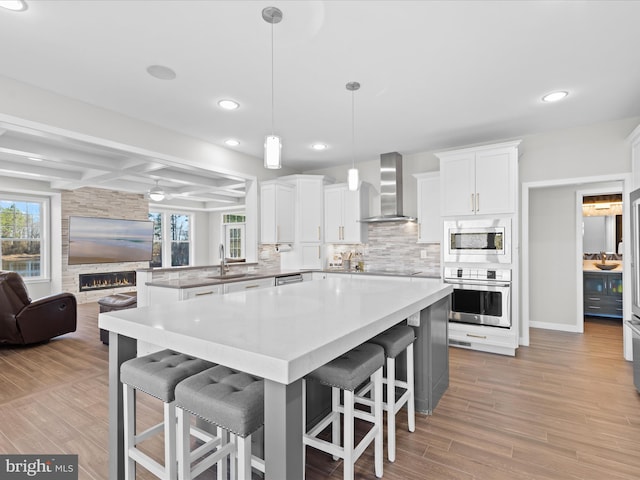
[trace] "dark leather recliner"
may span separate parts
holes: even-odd
[[[75,331],[77,322],[77,304],[75,296],[70,293],[62,293],[48,296],[32,302],[29,296],[25,283],[19,274],[9,271],[0,271],[0,344],[29,344],[42,342],[63,334]]]

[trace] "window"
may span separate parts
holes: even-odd
[[[162,246],[163,242],[162,219],[162,213],[148,213],[149,220],[153,221],[153,234],[152,257],[150,267],[162,267]]]
[[[43,199],[25,199],[16,197],[0,196],[0,256],[2,270],[15,271],[25,278],[39,278],[45,276],[46,266],[46,257],[42,234],[44,230],[45,214],[48,203]]]
[[[182,266],[189,265],[190,237],[190,216],[183,214],[171,214],[170,217],[171,241],[171,266]]]
[[[149,212],[149,220],[154,222],[153,254],[151,267],[185,266],[190,264],[191,250],[191,215],[187,214],[163,212]]]
[[[237,214],[224,214],[222,217],[224,234],[225,236],[225,247],[226,257],[234,259],[245,259],[245,226],[246,216]]]

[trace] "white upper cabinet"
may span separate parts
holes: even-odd
[[[520,142],[516,141],[435,154],[440,160],[440,187],[441,211],[443,216],[502,214],[515,213],[517,204],[516,198],[517,192],[518,146]]]
[[[260,191],[260,203],[261,243],[290,243],[294,241],[295,231],[294,225],[295,193],[295,188],[290,185],[269,181],[261,184]]]
[[[298,220],[299,222],[299,241],[304,243],[311,242],[323,242],[323,194],[324,184],[323,177],[313,178],[308,178],[302,177],[297,180],[297,196],[299,208]]]
[[[417,181],[417,200],[418,222],[418,243],[440,243],[442,235],[442,224],[440,208],[440,176],[438,172],[428,172],[428,173],[413,174]]]
[[[326,186],[324,194],[325,220],[325,243],[364,243],[367,239],[367,224],[359,221],[368,216],[369,200],[369,185],[363,182],[357,192],[349,191],[347,184],[341,184]]]

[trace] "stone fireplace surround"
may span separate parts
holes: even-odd
[[[99,274],[117,272],[132,272],[149,267],[149,262],[131,262],[96,264],[74,265],[68,265],[69,240],[68,229],[70,216],[77,216],[141,220],[148,220],[148,202],[142,194],[134,194],[95,188],[82,188],[72,191],[63,191],[61,195],[62,241],[62,290],[76,295],[78,303],[94,302],[103,297],[115,293],[121,293],[135,290],[135,284],[99,289],[92,289],[81,292],[79,278],[80,274]]]

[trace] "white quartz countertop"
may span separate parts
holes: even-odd
[[[436,279],[413,278],[408,282],[399,279],[361,276],[340,277],[193,299],[179,302],[99,314],[100,328],[167,348],[183,352],[281,383],[289,384],[334,358],[450,294],[453,287]]]
[[[607,260],[606,263],[609,264],[618,264],[618,266],[611,270],[604,270],[600,269],[595,266],[596,263],[601,263],[601,260],[583,260],[583,271],[586,272],[612,273],[623,273],[623,265],[622,260]]]

